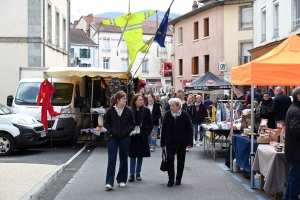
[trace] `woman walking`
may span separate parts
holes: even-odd
[[[131,108],[136,122],[136,126],[138,126],[140,130],[139,134],[132,135],[130,138],[131,140],[129,153],[130,161],[130,175],[128,180],[129,182],[133,182],[136,177],[136,180],[141,181],[142,179],[140,175],[141,173],[142,164],[143,160],[143,157],[150,157],[150,153],[148,139],[153,127],[153,124],[151,116],[150,111],[148,108],[144,107],[144,100],[142,95],[140,94],[135,94],[132,100],[131,104]]]
[[[169,100],[170,110],[165,113],[162,127],[161,138],[161,147],[163,150],[166,149],[167,153],[168,172],[169,180],[167,186],[171,188],[174,184],[175,175],[174,164],[174,159],[176,153],[177,155],[177,169],[176,180],[175,185],[181,185],[181,181],[183,173],[184,168],[186,151],[186,147],[191,148],[193,145],[193,130],[190,118],[187,112],[182,110],[182,101],[178,98],[172,98]]]
[[[149,135],[148,140],[148,141],[150,145],[150,151],[153,152],[154,152],[157,144],[157,137],[159,122],[160,117],[161,119],[161,110],[159,104],[155,102],[155,97],[153,94],[149,94],[148,96],[148,100],[147,104],[146,104],[149,109],[150,110],[153,122],[153,129],[151,135]]]
[[[126,94],[122,91],[118,91],[111,99],[111,106],[106,113],[105,118],[104,126],[111,135],[110,139],[109,139],[107,144],[108,148],[108,162],[106,178],[106,189],[109,190],[114,186],[114,182],[116,163],[118,150],[119,148],[119,154],[120,164],[118,173],[116,179],[120,187],[125,187],[126,185],[128,174],[128,156],[130,144],[130,140],[129,135],[135,126],[135,121],[131,110],[126,104],[127,99]]]

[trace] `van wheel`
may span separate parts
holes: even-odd
[[[12,136],[6,133],[0,133],[0,156],[5,156],[9,155],[13,153],[15,148],[15,144],[14,140]]]
[[[70,143],[71,144],[73,145],[77,143],[78,139],[78,132],[77,125],[75,122],[74,126],[73,135],[71,140]]]

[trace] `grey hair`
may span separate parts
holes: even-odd
[[[294,101],[298,100],[297,95],[300,94],[300,86],[296,87],[292,92],[292,96]]]
[[[197,95],[196,98],[197,100],[198,98],[202,99],[202,96],[201,95]]]
[[[181,93],[184,94],[184,91],[180,89],[180,90],[177,91],[177,94]]]
[[[279,86],[275,88],[277,91],[279,93],[283,91],[283,88]]]
[[[170,105],[173,104],[181,109],[182,107],[182,103],[181,99],[177,98],[171,98],[168,102]]]

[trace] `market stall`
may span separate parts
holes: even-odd
[[[253,114],[254,106],[254,85],[270,85],[291,86],[295,86],[300,85],[300,69],[299,71],[300,63],[300,38],[296,35],[292,35],[287,39],[279,45],[269,52],[262,56],[250,62],[245,64],[231,69],[231,83],[235,85],[251,85],[251,111]],[[251,126],[251,150],[250,154],[251,158],[251,166],[253,165],[254,155],[254,128],[255,127]],[[254,187],[254,177],[253,170],[251,170],[251,187]],[[251,115],[251,123],[254,124],[254,115]]]

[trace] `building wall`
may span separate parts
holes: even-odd
[[[271,42],[278,41],[286,38],[293,34],[298,34],[300,33],[300,29],[296,30],[297,31],[292,31],[292,24],[293,18],[292,14],[294,9],[292,5],[293,0],[279,0],[275,1],[271,0],[256,0],[253,4],[254,16],[253,14],[254,21],[254,32],[253,36],[254,44],[254,48],[265,45]],[[273,13],[274,11],[274,2],[278,2],[279,4],[279,32],[278,37],[273,37],[273,33],[274,27],[273,23],[274,19]],[[266,7],[266,40],[265,42],[261,42],[261,17],[262,9]]]
[[[252,5],[250,4],[238,4],[236,5],[228,5],[224,6],[224,23],[224,37],[224,60],[226,63],[227,68],[227,72],[225,74],[224,79],[230,82],[230,74],[231,68],[239,65],[239,58],[241,55],[241,43],[246,41],[248,42],[252,42],[253,29],[249,30],[245,29],[246,30],[242,30],[238,27],[240,27],[239,23],[241,15],[240,10],[241,12],[240,8],[247,5]]]
[[[2,2],[0,7],[1,19],[0,44],[0,58],[2,62],[0,69],[1,69],[1,74],[5,74],[0,81],[0,88],[3,88],[0,93],[0,103],[6,104],[6,96],[14,94],[19,80],[19,67],[41,67],[43,63],[43,31],[42,27],[43,19],[43,1],[39,0],[28,0],[24,1],[14,0]],[[46,43],[46,54],[45,67],[63,66],[67,67],[67,54],[66,50],[59,49],[53,44]],[[64,14],[67,21],[67,13],[67,0],[47,0],[47,4],[49,1],[54,7],[56,6],[61,12],[61,16]],[[62,25],[62,18],[61,18],[60,25]],[[66,35],[66,41],[68,41],[68,37]],[[51,27],[55,28],[55,24]]]
[[[224,28],[224,14],[223,7],[219,6],[205,11],[186,19],[181,20],[173,27],[174,31],[174,54],[175,52],[173,67],[174,65],[174,76],[173,74],[175,90],[182,89],[183,84],[182,83],[187,80],[193,80],[198,78],[205,73],[204,62],[204,55],[210,55],[209,67],[210,65],[210,71],[215,74],[218,74],[218,62],[223,61],[224,59],[224,38],[223,34]],[[192,75],[192,58],[197,56],[199,57],[199,75]],[[203,37],[204,18],[209,17],[209,37]],[[198,21],[199,33],[199,40],[194,40],[193,34],[195,33],[193,31],[194,27],[193,26],[195,21]],[[178,45],[178,30],[179,26],[183,28],[183,43]],[[183,72],[182,76],[179,75],[179,71],[178,62],[179,59],[183,59]]]
[[[91,64],[91,67],[98,67],[97,63],[93,62],[95,61],[94,57],[96,56],[94,55],[98,56],[97,53],[97,47],[85,45],[76,44],[72,44],[71,48],[74,48],[74,53],[76,58],[77,56],[81,62],[81,64]],[[90,49],[90,58],[80,58],[80,49]],[[78,63],[77,66],[79,66]]]

